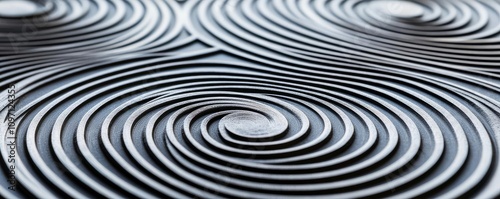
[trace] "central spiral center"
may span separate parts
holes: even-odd
[[[276,136],[285,131],[287,124],[282,121],[277,122],[277,121],[270,119],[263,115],[258,113],[244,111],[230,114],[224,117],[223,121],[227,130],[233,134],[239,137],[254,139],[257,138],[267,138]]]
[[[384,0],[380,0],[382,1],[374,1],[372,5],[374,5],[378,11],[390,16],[398,18],[408,19],[411,18],[416,18],[421,17],[424,13],[424,8],[420,5],[416,3],[409,1]]]
[[[40,8],[36,3],[29,1],[20,1],[8,0],[6,1],[0,1],[0,17],[16,17],[29,16],[34,14],[38,12]]]

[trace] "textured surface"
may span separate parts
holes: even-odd
[[[499,196],[500,75],[500,2],[491,0],[473,1],[433,1],[287,0],[206,0],[200,1],[140,0],[43,0],[18,3],[0,1],[0,37],[0,116],[6,118],[0,128],[2,169],[0,192],[3,197],[76,198],[120,197],[225,198],[325,198],[392,197],[396,198],[429,197],[453,198],[460,197],[494,198]],[[15,138],[8,133],[16,130]],[[9,190],[14,183],[16,191]]]

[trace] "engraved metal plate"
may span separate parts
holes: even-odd
[[[3,119],[0,125],[1,166],[0,195],[4,198],[329,198],[498,198],[500,194],[500,45],[500,1],[490,0],[205,0],[0,0],[0,115]]]

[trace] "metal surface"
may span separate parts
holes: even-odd
[[[500,2],[491,0],[466,1],[272,0],[205,0],[201,1],[145,0],[65,0],[17,2],[13,4],[0,0],[0,6],[9,4],[18,10],[0,8],[0,117],[6,118],[0,127],[2,165],[0,195],[6,198],[100,198],[359,198],[363,197],[422,198],[499,198],[500,171],[499,158],[500,125],[499,36]],[[37,5],[37,9],[30,10],[20,4]],[[8,133],[15,128],[15,138]]]

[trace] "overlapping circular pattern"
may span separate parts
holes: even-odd
[[[82,35],[71,39],[76,48],[66,49],[57,37],[47,40],[53,43],[28,44],[16,55],[3,56],[0,85],[3,90],[14,84],[16,88],[16,192],[9,191],[7,182],[1,182],[0,193],[5,198],[25,197],[122,198],[357,198],[369,197],[416,198],[498,197],[500,192],[496,187],[500,181],[498,141],[500,119],[499,82],[493,67],[475,67],[485,62],[495,65],[494,52],[494,27],[490,26],[496,14],[486,10],[496,10],[496,2],[474,1],[345,1],[341,0],[265,1],[88,1],[55,1],[47,15],[52,15],[62,4],[89,5],[86,14],[93,16],[101,10],[105,16],[89,27],[101,27],[117,10],[116,5],[126,4],[124,18],[136,16],[143,21],[123,30],[125,35],[143,31],[143,36],[123,36],[123,45],[100,45],[97,41],[122,38],[118,35],[106,37],[100,33],[81,29]],[[74,33],[83,22],[79,20],[56,26],[51,31]],[[1,92],[2,118],[8,115],[8,93]],[[8,143],[6,127],[2,124],[0,146]],[[8,166],[8,149],[2,148],[3,165]],[[118,20],[112,28],[125,27],[128,20]],[[169,24],[165,30],[151,24]],[[98,43],[84,44],[83,37]],[[425,59],[430,54],[440,55],[432,59]],[[460,51],[444,51],[455,46]],[[83,52],[82,57],[70,52]],[[161,23],[165,16],[173,17]],[[7,180],[8,172],[1,172]],[[58,55],[68,50],[69,54]],[[477,58],[469,59],[475,53]]]
[[[173,0],[165,1],[148,1],[133,0],[129,1],[115,0],[104,1],[98,0],[81,0],[69,1],[41,0],[39,1],[28,1],[22,4],[26,4],[30,2],[37,3],[39,8],[33,8],[40,11],[35,11],[28,16],[3,18],[0,16],[1,27],[0,53],[6,55],[27,54],[31,56],[53,56],[63,53],[67,55],[98,54],[102,56],[130,52],[137,52],[166,51],[179,45],[182,39],[178,40],[176,45],[173,40],[179,37],[183,28],[179,21],[180,6]]]
[[[498,2],[488,1],[417,1],[410,4],[424,11],[420,17],[406,20],[390,15],[404,9],[406,1],[345,1],[339,0],[301,1],[297,0],[287,1],[278,0],[274,1],[257,0],[253,1],[190,1],[187,6],[190,12],[185,12],[184,16],[193,18],[187,23],[187,28],[205,42],[224,49],[229,52],[237,50],[246,58],[252,55],[275,60],[303,64],[311,61],[324,63],[328,60],[336,60],[346,56],[350,59],[373,59],[397,62],[406,61],[426,70],[428,66],[485,74],[483,71],[498,72],[497,66],[498,56],[497,36],[499,32],[497,21],[498,17]],[[198,13],[197,15],[191,15],[185,13]]]

